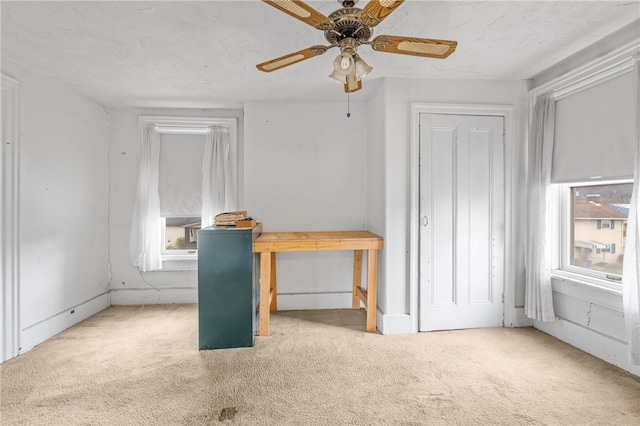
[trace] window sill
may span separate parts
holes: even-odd
[[[197,257],[189,256],[172,256],[168,257],[163,257],[163,268],[159,271],[193,271],[197,270]]]
[[[559,293],[587,301],[597,303],[598,305],[605,306],[618,311],[622,311],[622,290],[620,284],[610,282],[610,281],[582,275],[560,270],[554,270],[551,274],[553,291]]]

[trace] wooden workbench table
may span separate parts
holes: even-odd
[[[277,293],[275,252],[283,252],[317,251],[326,250],[354,250],[352,309],[359,309],[361,300],[367,309],[366,327],[368,332],[376,332],[377,274],[378,250],[383,249],[383,238],[367,231],[334,231],[330,232],[267,232],[260,235],[254,243],[254,252],[260,253],[260,290],[259,313],[259,336],[269,336],[269,316],[271,311],[277,311]],[[367,251],[367,286],[364,290],[361,285],[363,251]]]

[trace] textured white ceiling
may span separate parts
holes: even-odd
[[[200,1],[126,2],[118,1],[55,2],[3,1],[1,5],[1,42],[2,54],[49,78],[56,80],[105,106],[169,106],[206,107],[241,104],[247,100],[285,99],[344,100],[342,86],[328,78],[337,49],[330,50],[325,54],[271,73],[257,71],[255,64],[317,44],[325,44],[323,33],[257,0],[233,1]],[[407,77],[465,79],[526,79],[640,18],[640,0],[616,1],[489,1],[473,2],[408,0],[375,29],[374,35],[386,34],[458,40],[458,49],[448,59],[440,60],[376,52],[362,45],[358,53],[375,69],[363,82],[364,89],[353,95],[356,101],[368,98],[367,80],[385,77]],[[307,2],[325,15],[341,7],[335,0]],[[364,8],[365,0],[356,5]]]

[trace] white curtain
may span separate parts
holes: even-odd
[[[530,318],[543,321],[555,321],[552,298],[551,275],[551,248],[549,243],[550,185],[554,135],[555,111],[555,101],[552,95],[546,94],[538,98],[535,103],[530,137],[529,156],[529,165],[527,195],[527,221],[525,255],[526,275],[525,314]]]
[[[235,189],[233,178],[233,162],[231,158],[231,150],[229,132],[228,128],[218,127],[212,127],[206,137],[203,160],[202,205],[202,227],[212,226],[215,215],[223,212],[236,210]]]
[[[636,129],[635,140],[636,150],[634,164],[634,183],[628,219],[628,223],[624,254],[622,286],[623,290],[623,305],[630,359],[632,365],[640,365],[640,215],[640,96],[640,71],[638,59],[634,66],[634,81],[636,97],[635,116]]]
[[[130,237],[130,253],[132,262],[142,271],[161,269],[162,265],[161,250],[161,227],[160,204],[158,189],[160,145],[159,134],[154,127],[149,127],[144,130],[144,136],[141,150],[136,198],[133,215]]]

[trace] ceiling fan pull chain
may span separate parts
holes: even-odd
[[[348,103],[348,108],[346,116],[348,118],[350,118],[351,114],[350,113],[350,93],[347,93]]]

